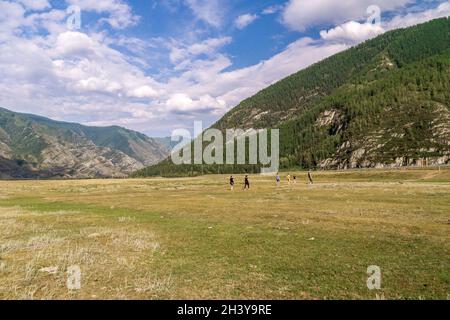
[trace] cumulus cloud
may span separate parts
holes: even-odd
[[[386,29],[390,30],[400,28],[408,27],[434,19],[439,18],[446,17],[450,16],[450,2],[448,1],[441,4],[435,8],[433,8],[419,12],[409,13],[405,15],[400,15],[396,16],[392,19],[386,23]]]
[[[263,15],[269,15],[274,14],[278,12],[283,9],[283,6],[281,5],[272,5],[274,6],[270,6],[264,9],[262,12]]]
[[[27,10],[19,3],[0,0],[0,105],[19,111],[35,113],[66,121],[74,121],[92,125],[122,125],[139,131],[168,133],[172,127],[179,127],[200,119],[210,124],[241,101],[269,85],[291,74],[369,37],[375,36],[380,30],[356,21],[348,22],[321,33],[321,39],[302,38],[290,44],[273,57],[251,66],[232,70],[233,60],[220,50],[232,41],[232,37],[204,37],[197,40],[175,39],[142,39],[112,35],[105,31],[101,32],[88,31],[84,32],[69,31],[65,27],[65,11],[49,8],[37,11]],[[443,3],[436,8],[395,17],[380,26],[384,30],[418,23],[437,17],[449,15],[450,8],[448,3]],[[155,58],[167,60],[162,71],[150,72],[146,69]],[[98,10],[88,6],[94,3],[78,1],[92,11],[99,10],[109,17],[113,14],[98,3]],[[99,3],[122,3],[121,1],[95,0]],[[47,29],[48,34],[40,33],[41,28]],[[117,50],[118,46],[127,50]]]
[[[195,43],[187,45],[179,42],[172,43],[170,47],[170,59],[173,63],[177,63],[184,60],[200,55],[211,55],[216,53],[218,49],[232,42],[232,37],[221,37],[219,38],[211,38]]]
[[[254,14],[246,14],[239,16],[235,21],[235,25],[237,28],[242,30],[259,18],[258,15]]]
[[[350,21],[327,31],[321,31],[320,35],[324,40],[333,41],[341,41],[353,43],[357,43],[372,38],[385,32],[385,30],[380,25],[368,23],[361,23],[354,21]]]
[[[194,111],[210,110],[219,109],[223,109],[226,105],[225,101],[218,98],[214,98],[207,94],[201,96],[194,100],[189,96],[185,93],[178,93],[173,95],[166,101],[166,105],[169,110],[179,113],[188,113]]]
[[[414,12],[403,15],[397,15],[387,21],[383,21],[379,24],[365,23],[360,23],[356,21],[351,21],[347,22],[328,30],[322,30],[320,33],[321,38],[328,41],[339,41],[351,44],[356,44],[375,37],[387,31],[395,29],[413,26],[433,19],[450,16],[450,2],[443,2],[435,8],[433,8],[419,12]]]
[[[153,88],[147,85],[145,85],[133,89],[127,92],[129,97],[142,98],[154,98],[158,96],[158,91],[157,91]]]
[[[51,7],[50,2],[49,4],[48,0],[19,0],[18,2],[22,4],[26,9],[33,10],[42,10]]]
[[[86,34],[79,32],[72,32],[68,31],[58,35],[53,51],[54,55],[59,56],[86,56],[90,54],[96,52],[96,42],[90,37]]]
[[[58,36],[52,48],[48,50],[48,55],[54,59],[54,67],[55,71],[65,82],[67,89],[72,89],[78,92],[93,92],[140,98],[150,98],[158,95],[158,84],[151,78],[145,75],[143,71],[128,62],[124,55],[102,43],[101,38],[97,39],[93,36],[78,32],[68,31]]]
[[[135,24],[139,21],[140,17],[132,13],[132,8],[122,0],[66,0],[70,5],[74,5],[78,6],[82,10],[87,11],[91,11],[102,14],[106,13],[109,17],[101,19],[102,22],[105,22],[112,26],[113,28],[122,29]]]
[[[282,52],[267,60],[261,62],[253,66],[232,71],[223,72],[231,63],[228,58],[221,56],[212,61],[198,61],[191,69],[180,76],[169,81],[168,88],[176,87],[179,88],[185,87],[185,94],[199,97],[206,94],[209,94],[217,99],[224,101],[224,103],[213,104],[213,109],[223,113],[229,108],[235,105],[245,98],[255,93],[265,87],[283,78],[288,75],[322,59],[343,50],[348,46],[340,44],[325,44],[309,38],[303,38],[291,44]],[[191,106],[187,104],[182,107],[184,108]]]
[[[65,10],[51,9],[53,10],[42,12],[33,12],[27,15],[25,19],[25,25],[30,28],[35,30],[42,29],[47,30],[48,34],[55,35],[60,33],[66,31],[66,26],[63,22],[66,20],[67,16]]]
[[[7,1],[0,1],[0,36],[4,37],[8,34],[12,33],[17,28],[23,24],[24,20],[24,16],[25,10],[20,4]]]
[[[222,1],[218,0],[185,0],[185,2],[192,11],[197,18],[197,19],[202,21],[213,27],[219,27],[222,25],[224,17],[225,5]]]
[[[414,2],[414,0],[348,0],[344,1],[340,0],[322,0],[318,1],[302,0],[290,0],[282,12],[282,20],[284,24],[292,30],[303,31],[309,27],[318,26],[326,24],[339,24],[351,20],[358,20],[365,17],[367,13],[367,8],[372,5],[377,5],[383,11],[391,11],[405,6],[410,3]]]
[[[288,46],[286,50],[272,58],[250,67],[231,71],[224,71],[233,64],[227,55],[217,53],[216,49],[229,42],[231,38],[214,38],[184,46],[187,59],[175,65],[180,73],[172,76],[165,82],[157,81],[148,76],[138,67],[129,63],[125,55],[108,46],[104,37],[100,34],[88,34],[72,31],[66,31],[52,37],[44,38],[38,36],[32,40],[12,37],[6,45],[0,47],[0,104],[7,106],[14,106],[17,110],[37,113],[59,119],[80,121],[87,124],[110,124],[125,125],[131,128],[144,131],[153,130],[166,119],[166,125],[178,125],[193,117],[211,122],[245,98],[255,93],[266,86],[312,63],[344,49],[344,45],[319,43],[311,39],[302,39]]]

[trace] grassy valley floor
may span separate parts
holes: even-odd
[[[228,176],[211,176],[182,179],[154,179],[59,181],[0,181],[0,299],[374,299],[376,295],[391,299],[449,299],[450,293],[450,168],[414,170],[370,170],[314,173],[316,184],[306,185],[306,173],[297,173],[297,184],[276,186],[273,176],[251,176],[251,190],[242,191],[243,176],[236,176],[237,186],[233,192],[228,189]],[[372,265],[380,266],[382,274],[381,291],[367,289],[367,268]],[[81,290],[68,290],[66,285],[68,268],[75,265],[81,268]]]

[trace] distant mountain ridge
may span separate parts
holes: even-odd
[[[71,178],[116,177],[124,177],[134,171],[159,162],[169,154],[168,148],[158,141],[143,134],[117,126],[105,127],[90,127],[79,124],[56,121],[40,116],[29,114],[16,113],[0,107],[0,178],[52,178],[56,177]]]

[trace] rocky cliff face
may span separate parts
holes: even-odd
[[[345,115],[340,111],[334,109],[323,112],[316,121],[317,130],[326,129],[334,135],[341,135],[346,137],[337,148],[335,153],[330,157],[321,161],[318,166],[323,169],[332,168],[342,169],[365,168],[387,168],[407,166],[417,166],[444,165],[450,163],[450,111],[448,107],[436,102],[429,102],[425,110],[421,110],[413,105],[407,105],[408,110],[399,109],[395,110],[385,110],[385,117],[381,117],[376,126],[368,124],[363,134],[356,134],[351,136],[345,135],[345,130],[348,126],[345,119]],[[414,130],[415,134],[410,133]]]

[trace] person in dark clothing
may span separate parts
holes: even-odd
[[[312,173],[310,169],[308,172],[309,185],[310,184],[314,184],[312,176]]]
[[[250,185],[248,176],[246,174],[244,181],[244,190],[246,189],[250,189]]]
[[[230,178],[230,187],[233,192],[234,189],[234,185],[235,183],[234,178],[232,175]]]

